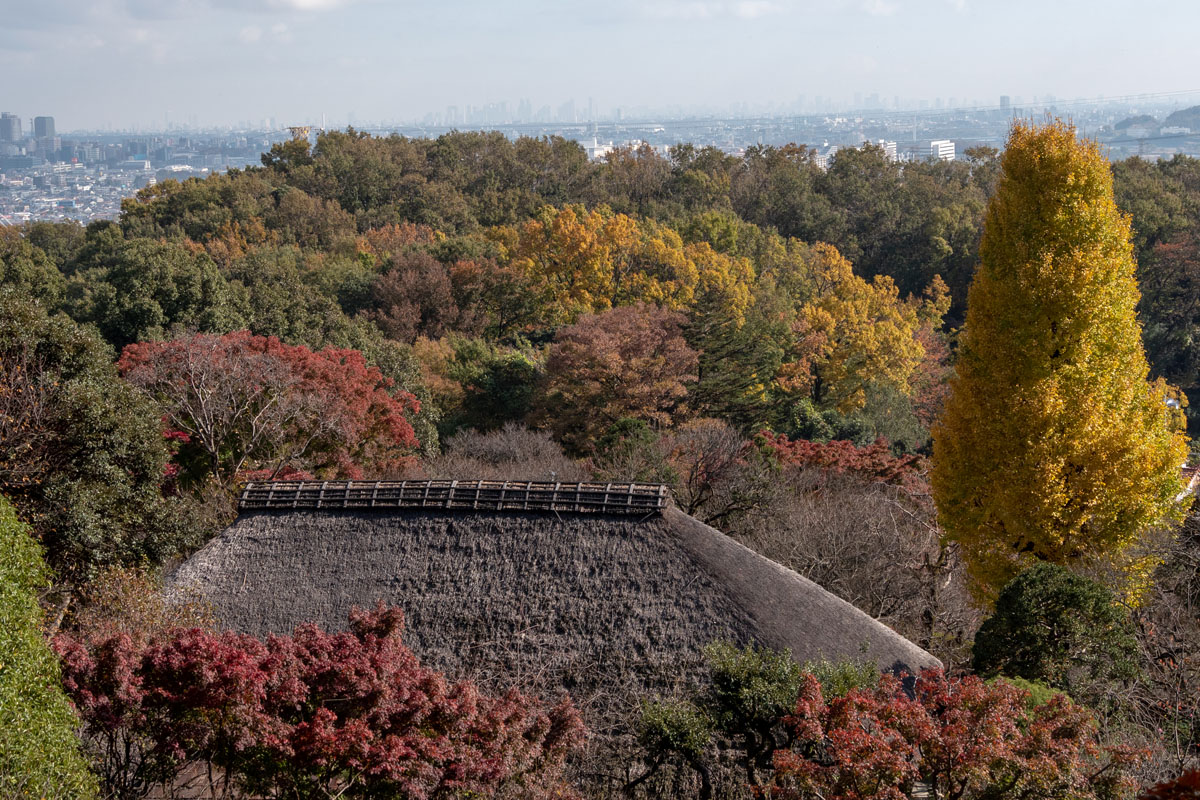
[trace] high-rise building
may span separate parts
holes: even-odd
[[[20,117],[8,112],[4,112],[0,114],[0,141],[4,142],[15,143],[22,141],[23,137],[21,121]]]
[[[930,142],[930,157],[935,160],[952,161],[955,159],[955,143],[951,140],[935,140]]]
[[[1010,96],[1006,95],[1000,95],[1000,107],[1001,111],[1007,114],[1011,108],[1011,103]]]
[[[34,118],[33,122],[34,132],[34,137],[39,140],[52,138],[56,136],[54,118],[49,116],[39,116]]]

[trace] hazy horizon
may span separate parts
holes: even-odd
[[[473,0],[438,5],[389,3],[384,0],[110,0],[44,0],[37,5],[0,0],[0,65],[11,77],[0,96],[0,109],[24,116],[54,115],[59,130],[175,124],[218,125],[275,118],[280,125],[319,120],[324,113],[332,126],[357,121],[413,120],[433,111],[528,99],[533,110],[573,100],[583,116],[590,98],[598,116],[649,108],[794,107],[802,95],[810,107],[819,95],[847,104],[854,95],[878,94],[882,103],[919,98],[956,105],[995,104],[1002,93],[1027,101],[1050,93],[1063,99],[1193,90],[1194,32],[1200,25],[1200,5],[1176,1],[1142,3],[1133,15],[1128,3],[953,0],[831,0],[822,4],[797,0],[614,0],[604,5],[535,0],[502,6]]]

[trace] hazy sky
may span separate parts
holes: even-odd
[[[798,97],[867,95],[997,100],[998,95],[1097,96],[1199,89],[1200,2],[1193,0],[643,0],[440,0],[0,0],[0,109],[23,116],[54,115],[59,129],[162,124],[168,111],[173,122],[222,123],[276,117],[282,125],[327,117],[342,125],[351,111],[359,121],[411,119],[446,107],[530,98],[535,109],[574,98],[584,109],[590,96],[598,108],[792,102]]]

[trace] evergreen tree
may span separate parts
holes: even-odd
[[[0,490],[14,505],[40,542],[57,583],[68,587],[89,579],[99,565],[144,563],[157,564],[195,544],[196,530],[181,512],[178,498],[164,498],[161,488],[168,457],[159,410],[118,376],[111,349],[89,328],[78,325],[63,314],[48,315],[40,305],[0,289]]]
[[[0,798],[81,798],[95,796],[95,783],[80,755],[75,730],[78,723],[61,688],[58,661],[44,640],[40,629],[41,613],[34,592],[47,581],[47,572],[37,544],[26,527],[18,521],[12,507],[0,497]]]
[[[972,650],[974,671],[987,678],[997,675],[1034,681],[1070,693],[1074,699],[1089,702],[1116,682],[1133,679],[1137,674],[1137,642],[1130,619],[1111,591],[1104,586],[1060,566],[1042,562],[1018,575],[1000,591],[994,615],[985,621],[976,634]]]
[[[1043,126],[1017,122],[1010,136],[997,191],[988,208],[979,269],[970,288],[967,316],[952,394],[935,435],[933,489],[943,527],[963,547],[976,588],[988,598],[1025,567],[1038,560],[1067,565],[1098,558],[1118,562],[1145,529],[1173,512],[1187,443],[1166,403],[1168,388],[1161,382],[1150,384],[1135,308],[1139,299],[1128,219],[1115,208],[1110,167],[1095,143],[1077,141],[1073,127],[1057,122]]]

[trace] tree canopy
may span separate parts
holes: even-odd
[[[85,580],[98,565],[146,561],[157,563],[187,546],[194,536],[174,510],[175,500],[164,497],[160,486],[166,471],[168,453],[157,408],[118,376],[111,349],[92,332],[61,314],[51,316],[35,303],[0,292],[0,491],[7,495],[40,540],[60,580]]]
[[[997,193],[988,207],[980,266],[971,285],[966,324],[944,417],[935,432],[933,486],[940,517],[948,535],[962,543],[972,575],[983,595],[992,595],[1033,560],[1072,565],[1096,558],[1117,561],[1148,527],[1174,512],[1187,443],[1166,403],[1170,395],[1166,384],[1150,381],[1135,310],[1138,298],[1129,221],[1114,205],[1111,170],[1096,144],[1079,141],[1073,128],[1058,122],[1043,126],[1017,122],[1005,151]]]

